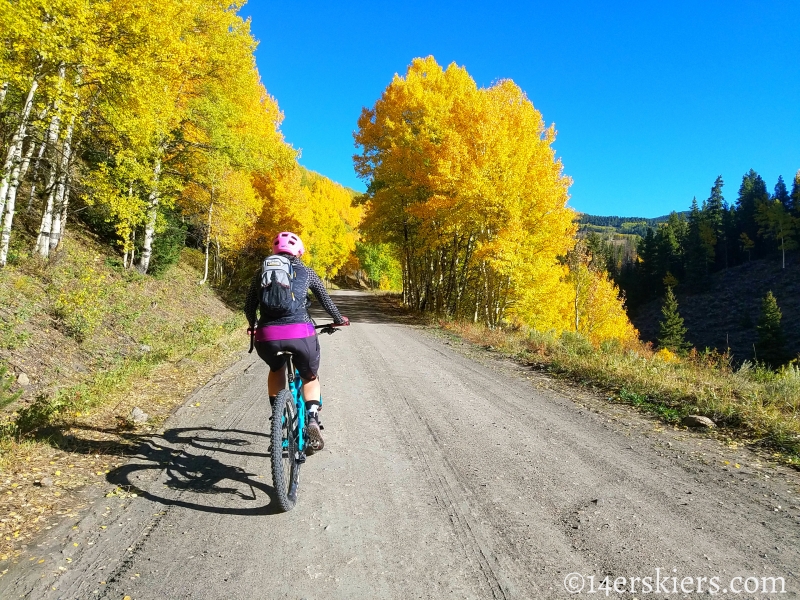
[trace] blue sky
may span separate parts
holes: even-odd
[[[570,206],[592,214],[653,217],[688,208],[693,196],[706,199],[717,175],[724,176],[726,200],[734,203],[743,173],[752,168],[761,174],[771,192],[780,174],[789,185],[800,164],[800,6],[797,0],[750,2],[738,1],[540,2],[337,2],[249,0],[242,13],[252,18],[252,30],[259,43],[257,59],[262,79],[286,115],[282,128],[288,142],[302,150],[301,164],[355,189],[366,189],[352,169],[353,133],[362,107],[373,105],[396,72],[403,74],[413,57],[433,55],[442,66],[454,62],[465,67],[480,86],[488,86],[499,79],[512,78],[559,133],[554,146],[572,180]]]

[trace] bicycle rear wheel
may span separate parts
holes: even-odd
[[[273,481],[279,507],[284,512],[291,510],[295,506],[299,476],[297,429],[298,421],[293,397],[289,390],[284,389],[280,391],[274,403],[271,436],[272,447],[271,458]]]

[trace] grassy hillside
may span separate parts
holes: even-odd
[[[133,449],[130,433],[153,431],[190,392],[232,361],[246,345],[244,317],[221,301],[210,287],[197,285],[202,276],[202,254],[185,248],[178,263],[156,278],[123,269],[117,256],[86,230],[71,230],[65,241],[66,248],[50,263],[20,254],[0,274],[0,369],[8,370],[0,389],[0,512],[10,516],[0,521],[0,575],[3,561],[12,559],[41,528],[51,525],[53,519],[66,518],[81,505],[77,490],[87,485],[108,486],[104,473],[118,465]],[[132,419],[132,408],[141,408],[150,418],[138,423]]]
[[[581,232],[590,233],[592,232],[607,235],[636,235],[641,237],[645,236],[648,228],[656,228],[659,223],[667,222],[669,215],[654,218],[634,217],[604,216],[590,215],[585,213],[581,213],[577,221]]]
[[[716,348],[721,351],[730,348],[736,362],[754,359],[753,346],[757,339],[756,327],[760,314],[762,298],[771,290],[775,296],[783,314],[782,325],[788,341],[788,347],[793,355],[800,354],[800,257],[792,256],[787,262],[786,269],[782,269],[780,261],[775,259],[754,261],[713,274],[709,290],[699,294],[689,294],[680,285],[676,291],[680,313],[688,330],[686,338],[698,349]],[[631,317],[643,340],[656,341],[661,312],[662,299],[658,299],[641,307]]]

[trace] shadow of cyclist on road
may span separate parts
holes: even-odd
[[[124,490],[161,504],[220,514],[248,515],[252,516],[274,514],[274,490],[269,483],[269,462],[266,450],[269,437],[262,433],[238,430],[228,430],[207,427],[170,429],[159,435],[129,436],[129,441],[139,443],[129,463],[109,472],[106,480]],[[264,474],[260,475],[222,461],[219,453],[259,458],[263,460]]]

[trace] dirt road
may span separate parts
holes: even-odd
[[[268,455],[266,368],[249,354],[194,395],[171,419],[162,435],[144,438],[137,459],[109,475],[109,497],[89,498],[80,519],[56,529],[0,580],[0,598],[260,599],[265,598],[568,598],[565,583],[589,597],[701,597],[714,590],[723,598],[800,598],[800,500],[797,474],[761,461],[755,455],[688,432],[667,429],[625,407],[608,405],[588,392],[572,391],[524,368],[414,326],[369,295],[341,291],[334,298],[354,325],[333,336],[322,336],[325,450],[310,458],[302,469],[298,506],[288,514],[274,513]],[[618,591],[602,589],[605,576]]]

